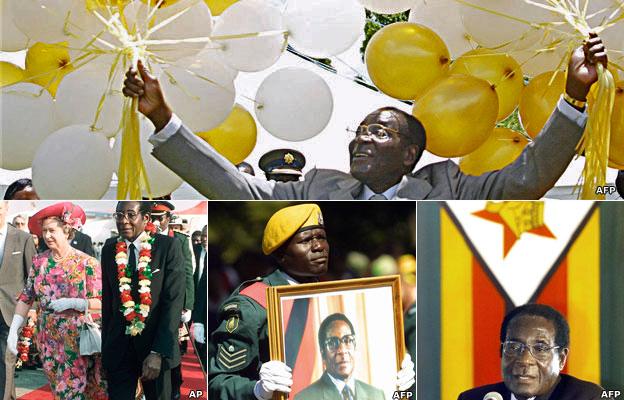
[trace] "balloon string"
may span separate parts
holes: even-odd
[[[95,132],[95,131],[99,130],[96,126],[101,114],[106,98],[111,91],[116,69],[121,57],[121,53],[118,54],[111,66],[108,73],[107,82],[106,88],[99,101],[96,110],[95,116],[93,121],[91,125],[91,130]],[[114,133],[116,134],[118,131]]]

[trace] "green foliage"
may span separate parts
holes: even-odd
[[[402,13],[392,14],[387,15],[383,14],[379,14],[366,10],[366,14],[367,20],[365,27],[365,39],[360,49],[363,59],[365,52],[366,48],[372,36],[379,30],[385,26],[397,22],[408,21],[409,11],[406,11]]]

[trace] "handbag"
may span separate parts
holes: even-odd
[[[101,352],[101,333],[99,328],[92,319],[91,316],[87,311],[85,315],[85,321],[81,328],[80,332],[79,343],[79,351],[81,356],[92,355]]]
[[[80,355],[85,356],[101,353],[101,333],[98,325],[94,322],[88,309],[88,304],[85,313],[84,323],[80,329],[79,346],[79,351]],[[85,297],[86,300],[86,273],[83,287],[84,285]]]

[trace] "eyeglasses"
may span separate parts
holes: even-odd
[[[555,349],[561,348],[561,346],[550,346],[546,344],[542,343],[538,343],[533,345],[528,345],[520,342],[514,341],[506,341],[501,344],[504,355],[508,357],[519,357],[523,354],[525,349],[528,349],[530,353],[535,359],[540,360],[548,360],[552,355],[551,351]]]
[[[353,350],[355,346],[355,335],[351,334],[352,335],[346,335],[341,338],[335,337],[335,336],[327,338],[324,343],[327,350],[332,352],[336,351],[339,347],[341,343],[345,345],[348,350]]]
[[[373,124],[369,125],[360,125],[354,130],[347,127],[346,129],[348,132],[355,133],[356,137],[359,136],[370,136],[378,140],[386,140],[391,137],[390,133],[399,134],[399,131],[393,129],[379,124]]]
[[[129,220],[133,220],[141,213],[139,213],[132,211],[129,211],[125,212],[117,212],[113,213],[113,217],[118,221],[122,221],[125,217]]]

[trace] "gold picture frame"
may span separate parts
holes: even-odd
[[[308,310],[317,304],[317,309],[321,308],[320,304],[329,302],[333,304],[349,302],[352,310],[356,309],[355,324],[364,325],[373,331],[370,336],[376,336],[374,330],[388,330],[378,334],[387,337],[393,334],[395,351],[394,356],[377,343],[373,347],[368,341],[364,344],[378,353],[384,352],[386,358],[394,358],[396,365],[376,366],[367,365],[368,371],[385,370],[386,377],[399,371],[401,362],[405,354],[405,349],[400,279],[398,275],[303,284],[267,287],[267,314],[270,355],[271,359],[287,363],[284,313],[288,313],[286,325],[292,318],[293,306],[284,310],[282,305],[298,299],[312,299],[312,303],[306,301],[305,321],[303,331],[297,352],[302,348],[305,340],[312,334],[316,337],[314,344],[317,358],[319,353],[318,337],[311,327],[318,325],[310,321],[315,314],[320,320],[320,312],[308,314]],[[298,383],[296,379],[297,375],[293,365],[293,391],[290,396],[281,392],[275,392],[273,399],[278,400],[294,399],[297,394]],[[376,321],[392,321],[392,332],[388,329],[387,324],[370,321],[360,324],[358,320],[366,320],[367,308],[374,312]],[[378,307],[393,308],[379,314]],[[303,348],[306,354],[310,354],[311,348]],[[325,313],[329,314],[329,307],[325,304]],[[318,377],[318,360],[315,371]],[[361,346],[358,340],[358,353]],[[290,333],[291,325],[287,325]],[[369,338],[368,332],[364,337]],[[371,358],[365,358],[370,362]]]

